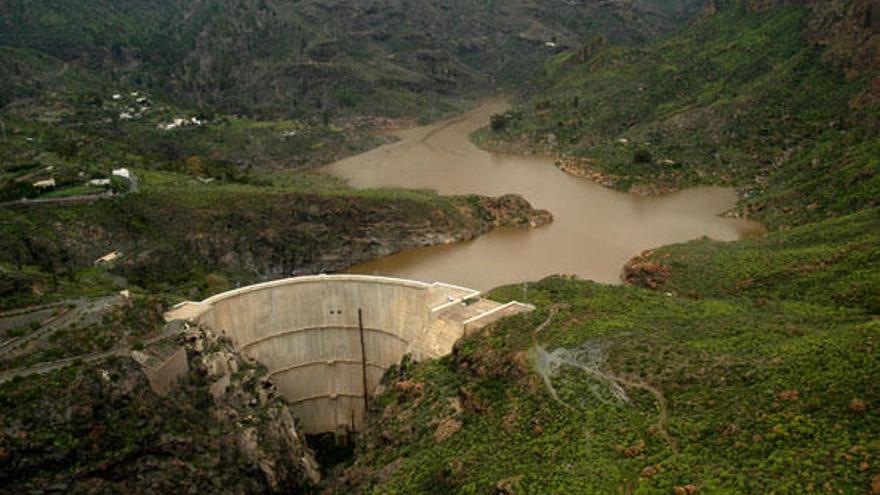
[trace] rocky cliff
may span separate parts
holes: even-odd
[[[755,13],[785,5],[806,5],[812,10],[806,24],[808,36],[812,42],[828,48],[826,58],[843,67],[855,69],[877,68],[880,63],[880,43],[875,35],[880,31],[880,4],[875,0],[750,0],[749,9]]]
[[[138,285],[152,287],[173,283],[181,287],[198,285],[208,273],[219,273],[228,280],[242,283],[307,274],[335,271],[407,248],[468,240],[499,226],[539,227],[553,220],[548,211],[535,211],[523,197],[512,195],[496,198],[473,196],[448,198],[429,194],[307,194],[262,190],[204,190],[204,196],[195,196],[185,189],[168,189],[129,196],[116,201],[66,208],[39,207],[3,213],[21,235],[7,236],[0,241],[4,254],[0,260],[17,265],[38,265],[47,273],[65,272],[90,266],[94,260],[112,250],[123,252],[123,257],[112,270]],[[6,283],[11,291],[27,290],[27,283]]]
[[[263,368],[237,354],[230,342],[203,328],[192,328],[174,339],[133,353],[140,359],[162,351],[160,347],[184,346],[190,370],[175,379],[175,385],[162,397],[153,390],[140,364],[128,357],[70,367],[50,374],[17,379],[0,385],[0,493],[179,493],[296,493],[320,479],[316,463],[297,427],[287,403],[278,397]]]

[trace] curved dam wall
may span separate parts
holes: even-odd
[[[418,359],[441,356],[450,352],[454,343],[466,332],[508,314],[531,309],[518,303],[505,305],[482,299],[478,291],[440,283],[432,284],[392,278],[351,275],[302,277],[256,285],[220,294],[199,303],[183,303],[170,313],[170,319],[192,319],[225,333],[243,353],[265,365],[282,395],[289,400],[306,433],[361,431],[365,408],[364,393],[371,394],[378,384],[385,370],[409,353]]]

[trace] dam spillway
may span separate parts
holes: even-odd
[[[279,391],[293,406],[294,413],[308,434],[362,430],[365,408],[365,393],[369,397],[378,385],[384,372],[408,354],[417,359],[441,357],[451,352],[454,343],[464,335],[503,317],[533,309],[528,305],[517,302],[502,304],[482,297],[479,291],[442,283],[429,283],[395,278],[355,275],[320,275],[287,279],[250,286],[219,294],[200,302],[182,302],[166,315],[167,320],[184,319],[205,325],[228,336],[242,353],[266,366]]]

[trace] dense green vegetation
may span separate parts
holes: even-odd
[[[415,365],[406,363],[391,373],[356,461],[337,482],[336,490],[375,493],[879,493],[880,377],[880,271],[880,236],[876,82],[877,35],[863,32],[867,2],[714,2],[701,19],[671,37],[639,49],[619,48],[600,38],[549,63],[526,103],[500,116],[474,138],[482,144],[501,149],[558,153],[565,169],[623,189],[652,193],[700,184],[736,185],[743,192],[742,211],[767,221],[772,230],[767,236],[727,244],[706,239],[655,249],[632,261],[623,274],[630,287],[612,287],[561,277],[496,289],[491,295],[497,300],[526,299],[538,307],[534,314],[506,319],[460,342],[449,358]]]
[[[622,189],[661,191],[702,184],[735,185],[746,193],[743,210],[775,226],[795,225],[874,206],[880,194],[880,141],[877,134],[876,61],[856,58],[861,51],[879,55],[877,38],[864,30],[856,7],[820,2],[775,7],[757,13],[748,1],[731,1],[711,15],[668,38],[641,49],[620,48],[599,41],[560,55],[547,66],[531,102],[499,119],[493,129],[478,137],[486,145],[503,148],[547,150],[562,155],[575,169],[588,176],[597,172],[607,183]],[[814,28],[814,22],[836,23],[833,27]],[[831,38],[830,31],[845,33]]]
[[[880,493],[880,223],[878,43],[869,2],[698,0],[610,2],[532,1],[484,2],[273,0],[12,2],[0,3],[0,231],[0,309],[107,296],[127,287],[134,298],[51,333],[0,361],[0,370],[122,346],[138,350],[160,330],[161,307],[268,278],[332,270],[408,247],[470,237],[535,213],[522,202],[500,215],[496,200],[397,190],[355,191],[306,169],[384,142],[373,129],[445,116],[498,86],[524,90],[523,103],[474,137],[486,147],[557,154],[566,169],[621,189],[652,193],[703,184],[736,186],[743,194],[739,212],[766,221],[769,235],[729,244],[703,239],[649,251],[627,265],[622,288],[560,277],[493,290],[495,300],[526,299],[537,311],[507,319],[461,341],[451,357],[424,363],[404,362],[389,373],[354,462],[325,485],[338,493],[770,493]],[[248,427],[294,431],[266,402],[262,370],[222,343],[213,348],[241,365],[229,404],[210,398],[212,364],[192,372],[171,396],[157,397],[131,359],[114,359],[0,384],[0,490],[132,491],[136,489],[265,492],[264,466],[302,459],[302,451],[268,441],[273,458],[245,456]],[[56,199],[115,192],[113,197],[76,203],[21,204],[20,198]],[[137,180],[87,185],[121,167],[133,170]],[[4,340],[41,330],[36,322],[4,330]],[[701,8],[701,14],[673,35],[646,44]],[[116,249],[122,256],[109,266],[94,266],[94,259]],[[305,482],[298,465],[287,472],[290,490]]]
[[[402,370],[380,403],[372,429],[348,478],[370,493],[673,493],[673,488],[694,484],[701,493],[865,493],[877,471],[880,425],[876,410],[880,389],[880,327],[862,312],[795,301],[755,301],[731,299],[692,300],[639,289],[615,287],[553,277],[529,286],[529,300],[540,307],[534,314],[505,319],[486,332],[464,339],[451,357]],[[538,358],[538,349],[562,351],[569,363],[548,370],[556,399],[538,371],[549,357]],[[498,299],[523,298],[521,285],[497,289],[492,295]],[[535,332],[548,317],[550,324]]]
[[[631,263],[629,272],[632,282],[638,284],[646,282],[643,277],[649,277],[655,288],[691,297],[740,297],[754,299],[794,299],[831,306],[859,308],[871,314],[880,314],[880,210],[875,208],[859,213],[770,234],[766,237],[731,243],[723,243],[705,239],[657,249]]]

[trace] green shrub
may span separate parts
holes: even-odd
[[[641,148],[634,151],[632,160],[634,164],[647,164],[652,162],[653,160],[652,154],[648,149]]]
[[[491,127],[493,131],[498,132],[503,131],[507,126],[509,122],[509,117],[505,114],[496,114],[491,116]]]

